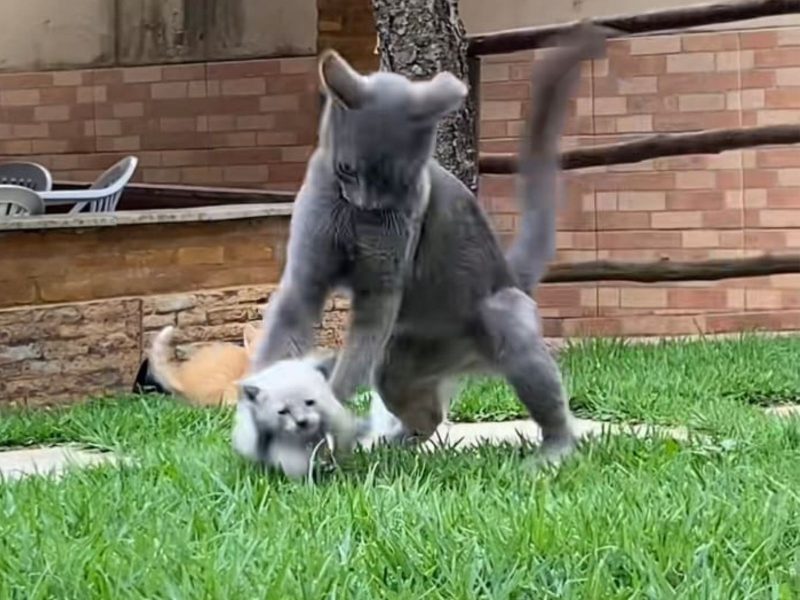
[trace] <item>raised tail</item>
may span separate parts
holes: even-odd
[[[528,293],[539,283],[556,251],[556,217],[563,193],[562,189],[559,144],[567,116],[569,101],[579,82],[581,61],[603,57],[608,31],[584,23],[565,36],[559,46],[551,50],[536,63],[533,74],[532,93],[532,107],[519,157],[519,189],[521,220],[519,231],[507,254],[507,259],[520,287]]]
[[[174,327],[168,326],[162,329],[154,338],[149,352],[149,364],[150,372],[155,379],[172,393],[183,394],[183,387],[178,376],[173,355],[172,345],[172,341],[174,333]]]

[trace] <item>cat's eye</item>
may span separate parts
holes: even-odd
[[[288,408],[283,408],[278,411],[278,415],[284,416],[289,414],[289,412]]]
[[[315,400],[313,399],[308,399],[304,401],[306,406],[310,407],[315,405]]]
[[[343,179],[349,180],[353,180],[357,178],[357,174],[354,167],[348,163],[342,162],[338,162],[336,166],[336,171],[338,176]]]

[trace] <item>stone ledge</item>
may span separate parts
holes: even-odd
[[[110,213],[57,214],[0,220],[0,232],[5,231],[107,227],[154,224],[238,220],[278,216],[291,216],[293,208],[293,203],[272,203],[268,204],[237,204],[177,209],[161,209],[141,211],[121,211]]]

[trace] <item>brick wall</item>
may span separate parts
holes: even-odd
[[[0,158],[20,156],[45,163],[61,178],[89,180],[128,151],[140,157],[139,181],[297,190],[316,137],[318,89],[314,57],[44,73],[0,74]],[[799,250],[800,246],[800,161],[791,147],[653,160],[638,164],[569,173],[569,198],[559,217],[559,261],[578,261],[605,258],[628,260],[667,258],[693,260]],[[800,29],[782,29],[613,40],[607,59],[587,65],[566,140],[566,147],[627,139],[659,131],[687,131],[713,127],[800,121]],[[800,278],[789,275],[712,284],[657,285],[590,284],[545,286],[537,292],[549,335],[599,333],[639,335],[728,331],[750,326],[774,329],[800,329]],[[532,52],[484,59],[482,74],[481,147],[486,150],[515,152],[528,103]],[[480,195],[502,240],[507,242],[517,225],[513,177],[483,176]],[[360,0],[322,3],[331,10],[320,21],[330,30],[358,30],[346,18],[363,19],[367,6]],[[256,283],[235,278],[193,282],[201,288]],[[24,296],[29,289],[22,285],[15,294]],[[64,294],[75,287],[64,281]]]
[[[176,183],[202,185],[264,187],[274,190],[295,190],[298,186],[316,137],[318,102],[315,57],[33,73],[0,74],[0,160],[18,156],[47,165],[57,178],[91,180],[127,152],[141,158],[135,179],[149,183]]]
[[[693,156],[657,159],[635,164],[568,173],[568,199],[560,217],[559,260],[697,260],[800,251],[800,153],[793,147],[727,152],[717,156]],[[800,122],[800,29],[663,36],[611,41],[607,58],[586,66],[567,132],[566,147],[606,143],[661,132],[697,131],[702,129]],[[599,334],[655,335],[729,331],[745,328],[800,329],[800,276],[785,275],[765,278],[663,285],[590,284],[545,286],[537,293],[545,316],[561,318],[546,323],[550,335]],[[481,147],[489,151],[516,151],[522,120],[528,107],[532,52],[483,59],[482,80]],[[481,181],[482,199],[499,232],[506,238],[514,231],[517,216],[512,177],[484,176]]]

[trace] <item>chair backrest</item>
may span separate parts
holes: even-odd
[[[28,162],[10,162],[0,164],[0,185],[14,185],[24,187],[39,192],[46,192],[52,190],[52,177],[49,171],[44,167],[36,163]]]
[[[85,209],[89,212],[114,212],[118,204],[125,187],[132,177],[138,164],[138,158],[134,156],[127,156],[102,173],[88,189],[93,190],[101,190],[106,193],[101,199],[88,202],[77,202],[70,212],[74,213],[81,212]],[[80,201],[80,192],[76,190],[76,199]]]
[[[39,215],[43,214],[45,210],[44,202],[40,196],[34,191],[24,187],[13,185],[0,185],[0,220],[11,217],[17,217]]]

